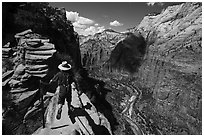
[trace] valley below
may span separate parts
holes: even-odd
[[[50,103],[53,97],[46,92],[55,94],[57,85],[41,85],[41,81],[48,83],[53,76],[59,71],[57,67],[61,62],[65,60],[73,66],[73,71],[82,76],[82,88],[84,92],[96,108],[96,110],[106,118],[108,122],[104,123],[114,135],[202,135],[202,3],[187,2],[177,5],[170,6],[165,9],[159,14],[149,14],[143,18],[140,24],[124,33],[118,32],[112,29],[107,29],[99,33],[92,35],[85,36],[77,34],[73,29],[72,23],[66,19],[66,13],[64,9],[55,9],[45,3],[32,3],[12,4],[4,3],[3,8],[4,13],[3,24],[2,69],[2,120],[3,134],[32,134],[37,130],[43,127],[41,102],[43,99],[45,110],[49,110]],[[5,15],[11,15],[6,18]],[[39,21],[36,25],[36,20]]]

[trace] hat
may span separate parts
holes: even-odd
[[[71,65],[66,62],[68,61],[64,61],[57,67],[61,70],[66,71],[71,69]]]

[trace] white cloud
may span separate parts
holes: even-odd
[[[147,5],[149,6],[153,6],[157,4],[157,5],[162,6],[165,4],[162,2],[148,2]]]
[[[79,13],[70,11],[71,12],[66,11],[66,16],[68,21],[69,20],[72,22],[76,22],[77,21],[79,17]]]
[[[87,24],[92,24],[95,22],[92,20],[78,15],[80,14],[77,12],[69,11],[71,12],[66,11],[66,16],[68,21],[69,20],[73,23],[78,22],[78,24],[89,25]]]
[[[94,21],[90,19],[83,17],[79,17],[77,21],[78,21],[79,24],[85,24],[86,25],[95,23],[94,22]]]
[[[75,28],[86,28],[86,25],[82,24],[81,24],[78,22],[74,22],[73,25]]]
[[[116,20],[112,22],[110,22],[110,26],[122,26],[123,24],[119,22]]]
[[[70,20],[72,23],[74,27],[74,29],[76,32],[79,33],[80,35],[92,35],[96,33],[100,29],[96,28],[95,26],[99,26],[99,24],[97,23],[94,24],[94,20],[91,20],[91,19],[85,17],[79,16],[79,13],[78,12],[73,12],[73,11],[66,11],[66,17],[67,17],[67,20]],[[93,26],[93,23],[95,26]]]

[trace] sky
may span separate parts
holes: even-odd
[[[163,9],[167,7],[167,6],[180,4],[181,3],[171,2],[50,2],[49,4],[53,7],[59,7],[57,8],[64,7],[66,10],[66,15],[67,19],[71,21],[73,23],[74,29],[77,32],[81,35],[92,35],[96,33],[100,32],[106,29],[110,28],[119,32],[123,32],[130,28],[137,26],[142,20],[146,14],[153,13],[153,12],[160,13]]]

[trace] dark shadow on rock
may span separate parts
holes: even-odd
[[[87,71],[85,69],[81,69],[78,73],[82,76],[82,80],[80,82],[80,86],[82,90],[89,98],[98,111],[104,115],[108,120],[110,124],[112,132],[113,131],[115,130],[117,125],[118,125],[117,119],[115,117],[113,113],[113,110],[111,104],[106,100],[106,96],[108,92],[113,92],[110,90],[105,88],[105,82],[89,77]]]
[[[85,116],[88,121],[88,122],[92,129],[95,135],[110,135],[109,131],[108,130],[105,126],[100,125],[96,125],[94,122],[94,121],[87,112],[83,109],[79,108],[75,108],[70,117],[73,123],[75,122],[74,118],[80,116]]]
[[[133,73],[137,72],[143,60],[146,50],[146,43],[143,37],[139,34],[135,33],[136,34],[130,33],[128,33],[126,38],[118,43],[114,50],[111,53],[111,55],[109,61],[108,61],[111,67],[111,68],[119,70],[125,70],[131,73]]]

